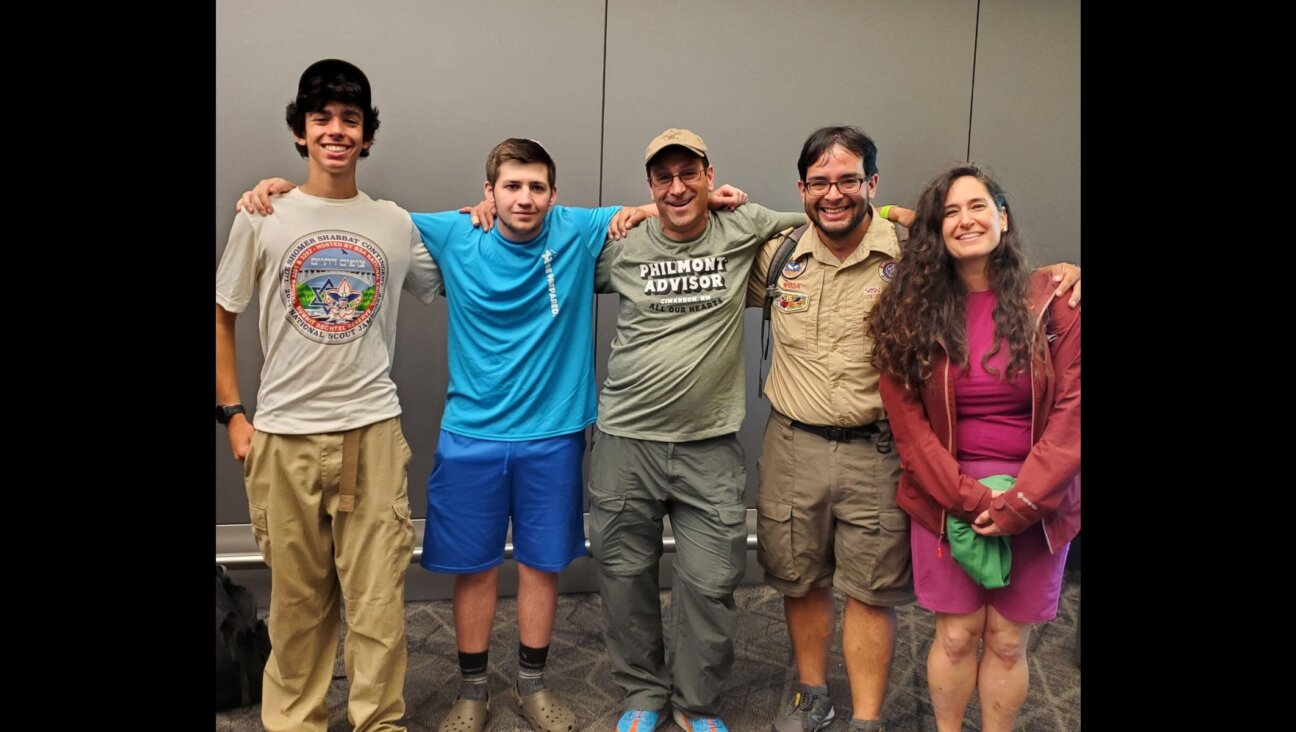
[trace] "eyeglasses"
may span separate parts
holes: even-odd
[[[697,167],[682,172],[677,174],[670,174],[663,171],[654,172],[649,175],[649,180],[652,186],[656,188],[665,188],[671,186],[675,178],[679,178],[682,184],[689,185],[697,182],[703,177],[703,168]]]
[[[857,177],[842,178],[837,181],[828,181],[820,179],[811,180],[804,183],[806,189],[809,194],[816,196],[826,195],[831,187],[835,185],[840,193],[844,195],[854,194],[860,191],[865,180]]]

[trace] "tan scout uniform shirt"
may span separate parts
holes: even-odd
[[[886,417],[878,391],[879,374],[872,364],[872,342],[866,333],[866,321],[882,291],[894,276],[895,261],[901,253],[895,227],[881,217],[874,207],[871,222],[859,247],[842,262],[821,242],[813,225],[804,233],[779,277],[779,290],[770,309],[773,335],[772,364],[764,391],[775,409],[792,419],[812,425],[861,427]],[[765,243],[749,281],[749,303],[762,301],[766,274],[782,236]]]

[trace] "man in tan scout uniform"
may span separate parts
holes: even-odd
[[[835,629],[834,585],[846,596],[843,630],[843,652],[854,705],[850,731],[882,731],[881,713],[895,642],[895,607],[914,601],[907,517],[894,500],[901,469],[878,391],[879,376],[871,361],[872,342],[866,338],[866,322],[878,297],[891,280],[901,249],[899,230],[870,205],[878,186],[875,143],[857,127],[829,127],[816,130],[805,142],[798,162],[799,188],[810,223],[781,269],[771,310],[774,356],[764,392],[772,404],[759,463],[758,556],[769,584],[784,595],[785,613],[799,677],[799,686],[772,726],[773,732],[814,732],[829,726],[835,716],[826,681],[828,655]],[[764,246],[749,279],[749,305],[759,305],[781,236]],[[1053,265],[1071,279],[1072,266]]]
[[[872,366],[864,322],[890,276],[901,250],[895,229],[869,205],[877,186],[876,145],[856,127],[818,129],[805,143],[798,163],[799,187],[810,223],[781,270],[771,313],[773,357],[765,392],[773,408],[768,420],[760,462],[758,557],[769,584],[784,595],[785,612],[801,685],[788,708],[774,721],[777,732],[799,732],[825,728],[835,716],[826,685],[827,659],[835,624],[833,586],[847,595],[842,644],[855,712],[850,730],[877,730],[894,641],[894,607],[913,601],[907,517],[896,505],[894,495],[900,471],[877,388],[878,373]],[[748,283],[752,299],[763,296],[766,277],[779,239],[765,246]]]

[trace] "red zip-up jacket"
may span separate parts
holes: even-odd
[[[1034,272],[1031,281],[1030,308],[1036,316],[1036,337],[1048,337],[1046,353],[1032,359],[1030,379],[1032,391],[1032,449],[1025,458],[1013,488],[992,500],[990,489],[959,471],[955,440],[955,368],[941,348],[933,356],[933,378],[926,383],[919,398],[905,392],[903,385],[882,374],[880,392],[900,454],[902,471],[896,501],[911,517],[941,537],[945,532],[945,511],[970,522],[987,508],[996,525],[1009,534],[1018,534],[1042,520],[1050,552],[1055,553],[1080,531],[1080,311],[1069,307],[1063,299],[1052,297],[1056,287],[1048,273]],[[1045,309],[1050,317],[1042,323]]]

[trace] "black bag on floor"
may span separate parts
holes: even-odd
[[[227,575],[223,566],[216,565],[216,626],[215,631],[216,711],[260,703],[262,691],[262,675],[271,647],[266,622],[257,618],[256,600],[248,589],[234,583]]]

